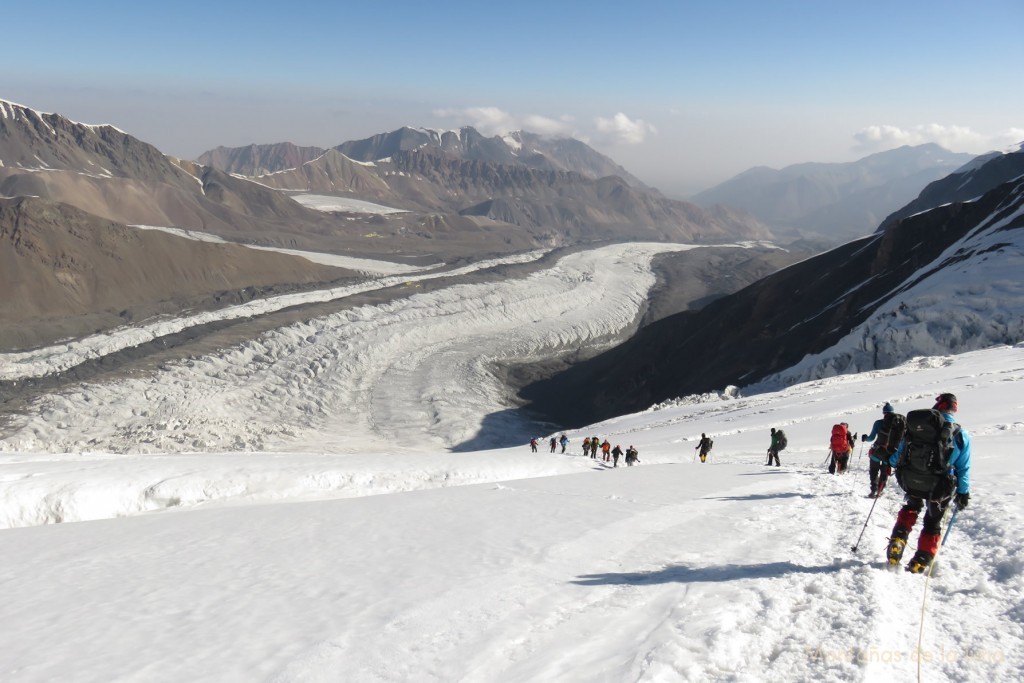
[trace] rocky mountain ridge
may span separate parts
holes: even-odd
[[[954,195],[965,178],[956,173],[929,191],[928,210],[894,220],[878,232],[779,270],[701,309],[672,315],[645,327],[624,344],[523,389],[521,395],[542,417],[567,426],[592,423],[617,415],[644,410],[654,404],[690,394],[722,390],[728,385],[749,386],[790,368],[809,355],[824,354],[820,372],[838,373],[889,367],[909,359],[916,348],[896,330],[865,338],[856,353],[825,353],[858,326],[879,315],[904,316],[908,326],[929,326],[928,312],[918,321],[912,308],[900,305],[900,296],[912,286],[968,262],[991,271],[1004,262],[1012,271],[1024,256],[1024,175],[1013,172],[1024,159],[1024,152],[996,157],[972,172],[972,201],[943,201],[942,188]],[[992,334],[972,338],[969,329],[958,332],[958,352],[997,343],[1017,343],[1024,332],[1024,324],[1019,320],[997,323]],[[954,340],[934,340],[934,349],[948,348]]]
[[[691,204],[672,201],[614,175],[596,179],[545,161],[535,154],[523,155],[530,163],[506,163],[524,143],[486,138],[471,130],[436,137],[447,147],[418,146],[427,133],[405,130],[365,144],[366,149],[388,150],[390,157],[370,162],[356,161],[335,149],[323,151],[284,144],[268,150],[249,147],[240,158],[253,170],[314,157],[291,169],[253,177],[163,155],[156,148],[112,126],[91,126],[0,100],[0,196],[16,199],[38,198],[52,215],[75,216],[32,234],[40,249],[19,251],[16,235],[24,235],[34,202],[0,213],[0,229],[11,238],[0,242],[11,286],[27,292],[36,278],[46,296],[28,297],[32,305],[0,311],[0,323],[17,321],[23,332],[13,344],[43,343],[117,324],[124,309],[133,317],[160,310],[173,301],[215,307],[222,296],[207,275],[222,269],[221,288],[306,287],[337,276],[310,266],[311,276],[295,269],[294,257],[264,251],[259,260],[228,254],[223,245],[143,231],[138,225],[182,229],[242,244],[414,263],[457,263],[526,250],[636,240],[727,242],[771,237],[765,227],[738,213],[702,210]],[[150,262],[141,247],[123,253],[100,247],[108,234],[131,236],[125,244],[145,244],[210,268],[199,272],[165,263],[137,270],[129,261]],[[403,209],[395,214],[316,210],[292,199],[298,193],[362,199]],[[43,257],[58,252],[62,262],[82,266],[75,278],[53,279],[46,273],[63,272]],[[581,161],[587,149],[569,143],[561,154]],[[50,324],[62,316],[85,322],[61,330]],[[132,291],[146,300],[125,301],[119,290]],[[592,168],[604,168],[605,161],[590,156]],[[150,270],[159,289],[145,280]],[[223,150],[209,158],[224,158]]]

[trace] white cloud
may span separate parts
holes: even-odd
[[[644,141],[648,134],[656,134],[658,130],[653,126],[640,119],[632,120],[620,111],[612,119],[596,118],[594,122],[598,133],[605,137],[609,143],[639,144]]]
[[[518,116],[495,107],[468,107],[459,109],[439,109],[434,111],[435,115],[444,118],[455,119],[461,123],[467,122],[482,134],[487,136],[502,135],[510,131],[523,130],[543,135],[554,136],[570,136],[574,135],[571,117],[567,116],[556,118],[535,114]]]
[[[1024,140],[1024,129],[1012,129],[993,135],[988,135],[974,131],[968,127],[932,123],[906,128],[889,125],[874,125],[866,127],[854,135],[856,150],[870,152],[890,149],[904,145],[918,145],[928,143],[936,143],[951,151],[977,153],[1006,148]]]
[[[458,125],[470,125],[486,136],[500,135],[517,130],[523,130],[542,135],[560,137],[572,137],[588,143],[592,138],[599,144],[638,144],[657,132],[654,126],[640,119],[631,119],[621,111],[610,118],[597,117],[593,119],[593,128],[588,130],[578,127],[573,117],[566,115],[554,117],[537,114],[516,115],[496,107],[468,107],[456,109],[438,109],[433,112],[435,116],[456,121]]]
[[[554,136],[569,136],[573,134],[572,118],[564,116],[559,119],[554,119],[539,115],[527,115],[524,120],[523,129],[543,135]]]
[[[1024,129],[1020,128],[1011,128],[996,135],[995,139],[998,145],[998,149],[1006,151],[1015,151],[1024,149]]]
[[[518,128],[515,119],[511,114],[495,107],[470,107],[459,109],[443,109],[435,110],[434,114],[439,117],[457,119],[460,125],[466,121],[484,135],[499,135]]]

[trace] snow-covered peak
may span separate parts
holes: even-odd
[[[10,118],[14,119],[20,113],[32,114],[38,117],[48,114],[8,100],[0,99],[0,118]]]
[[[523,145],[517,136],[510,132],[501,137],[502,141],[507,145],[515,152],[522,151]]]
[[[0,118],[6,119],[17,120],[19,115],[29,116],[45,123],[50,126],[46,121],[46,117],[58,117],[67,121],[72,124],[93,130],[105,129],[111,129],[123,134],[128,135],[124,131],[111,124],[90,124],[78,122],[68,118],[62,115],[50,112],[44,112],[16,103],[6,100],[0,98]]]

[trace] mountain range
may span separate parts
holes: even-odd
[[[0,107],[0,248],[4,289],[15,293],[0,310],[5,348],[26,348],[185,308],[201,311],[258,295],[356,281],[359,274],[338,266],[314,266],[300,256],[248,249],[258,245],[418,263],[458,263],[540,247],[572,250],[611,241],[727,242],[772,238],[771,230],[745,212],[667,199],[579,141],[554,141],[526,133],[487,138],[470,128],[443,132],[408,128],[324,149],[281,144],[212,150],[196,162],[177,160],[111,126],[91,126],[5,102]],[[796,188],[829,182],[853,197],[881,178],[919,178],[918,195],[859,238],[816,256],[798,249],[753,251],[740,258],[726,251],[659,256],[659,281],[645,305],[636,335],[600,355],[589,349],[505,370],[535,413],[564,424],[589,422],[688,393],[766,381],[806,359],[825,352],[900,296],[925,268],[937,272],[962,262],[1002,262],[1016,253],[1023,152],[988,155],[969,162],[936,147],[897,149],[851,165],[807,164],[778,173],[754,170],[736,184],[767,200],[777,190],[776,206],[785,206]],[[315,210],[293,199],[319,195],[383,203],[395,212],[372,214],[343,209]],[[807,372],[841,372],[847,367],[895,362],[899,354],[867,343],[877,357],[864,361],[864,351],[846,350],[842,360]],[[979,246],[964,241],[991,237],[990,216],[1009,213],[1008,222],[997,229],[1008,241]],[[137,226],[188,229],[216,241],[199,240]],[[945,164],[957,168],[929,184],[920,179]],[[812,211],[810,200],[790,205]],[[942,260],[941,255],[952,248],[959,255]],[[1007,339],[1017,329],[1006,323]]]
[[[487,138],[469,126],[453,132],[406,128],[365,139],[342,143],[297,166],[294,159],[318,150],[285,144],[257,145],[233,149],[221,148],[200,155],[199,162],[278,190],[348,196],[410,211],[463,217],[479,223],[516,226],[510,229],[528,232],[539,246],[611,239],[640,239],[716,241],[735,238],[770,238],[770,231],[746,213],[725,207],[700,208],[690,203],[669,199],[645,185],[620,166],[583,143],[572,139],[550,139],[523,131]]]
[[[841,163],[804,163],[788,166],[779,170],[763,167],[753,168],[694,196],[693,201],[704,207],[720,204],[747,211],[769,226],[777,236],[789,239],[804,238],[824,239],[834,245],[843,243],[874,231],[883,219],[915,198],[924,186],[949,174],[974,160],[974,155],[953,153],[935,144],[905,146],[871,155],[853,162]]]
[[[511,132],[503,136],[486,137],[468,125],[458,130],[442,131],[407,127],[359,140],[345,142],[332,148],[351,160],[367,163],[379,162],[402,152],[410,152],[426,147],[436,148],[457,159],[526,167],[541,170],[574,171],[591,178],[618,176],[634,187],[645,187],[643,183],[615,162],[580,141],[570,138],[550,138],[523,131]],[[220,147],[202,154],[196,162],[228,172],[248,176],[260,176],[293,169],[324,154],[329,150],[316,147],[298,147],[290,143],[278,143],[232,148]]]
[[[747,214],[720,208],[709,210],[663,197],[578,140],[550,141],[527,132],[489,139],[470,128],[448,133],[406,129],[324,150],[286,144],[215,150],[203,156],[200,163],[177,159],[111,125],[94,126],[0,100],[0,196],[15,199],[31,197],[34,201],[10,203],[0,215],[0,256],[6,264],[5,281],[25,292],[35,288],[37,275],[51,268],[43,254],[59,252],[62,263],[76,263],[90,275],[74,279],[77,291],[51,296],[35,295],[10,304],[0,314],[19,326],[18,333],[5,333],[0,344],[18,347],[101,330],[124,319],[140,319],[175,307],[212,308],[250,288],[310,288],[356,275],[345,268],[297,268],[293,256],[264,254],[255,259],[238,257],[238,251],[181,236],[182,229],[240,244],[417,263],[458,262],[512,252],[623,240],[722,242],[770,238],[770,231]],[[70,214],[78,230],[101,234],[132,234],[138,253],[161,253],[172,243],[176,252],[204,254],[194,260],[219,277],[197,278],[158,259],[146,271],[103,266],[82,241],[61,232],[60,224],[39,217]],[[292,197],[311,193],[382,203],[397,211],[375,214],[310,209]],[[178,229],[175,235],[134,229],[140,225]],[[31,229],[36,249],[28,249],[23,238]]]

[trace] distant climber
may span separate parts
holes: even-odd
[[[713,440],[709,438],[706,434],[702,433],[702,437],[696,448],[699,448],[699,457],[701,462],[704,463],[713,445]]]

